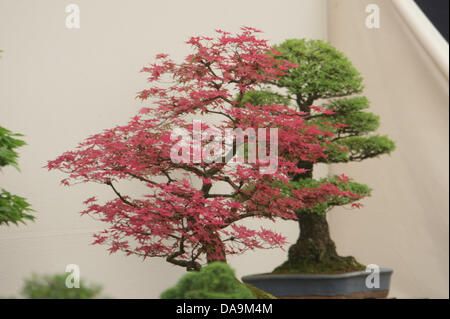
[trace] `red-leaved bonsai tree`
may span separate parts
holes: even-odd
[[[145,257],[164,257],[168,262],[193,270],[199,270],[203,262],[226,261],[226,255],[240,253],[249,249],[282,247],[286,242],[283,236],[266,229],[253,230],[235,223],[249,217],[297,219],[296,211],[313,207],[334,197],[356,197],[352,192],[340,190],[334,183],[324,183],[315,188],[293,189],[289,183],[289,176],[306,172],[297,166],[298,159],[313,162],[324,157],[324,140],[332,134],[313,125],[306,125],[303,113],[281,105],[241,105],[246,92],[255,89],[259,84],[275,81],[296,65],[275,57],[278,53],[256,36],[257,30],[243,27],[241,33],[234,35],[218,30],[216,38],[192,37],[188,42],[194,51],[181,63],[177,64],[164,54],[157,55],[156,63],[142,69],[149,74],[150,87],[140,92],[139,97],[149,103],[128,123],[89,137],[76,150],[67,152],[47,164],[49,170],[58,169],[70,175],[61,182],[67,186],[76,181],[102,183],[111,189],[117,197],[100,205],[94,196],[84,202],[89,206],[81,214],[89,214],[108,224],[108,228],[95,236],[97,244],[107,244],[111,252],[120,251]],[[134,180],[144,184],[149,191],[143,197],[133,197],[122,192],[119,181]],[[197,116],[214,117],[214,127],[202,124],[197,134],[192,119]],[[241,133],[223,143],[218,137],[221,132],[232,129]],[[277,147],[275,169],[272,157],[268,160],[265,143],[271,141],[270,147]],[[246,160],[237,160],[241,148],[247,156]],[[266,128],[277,129],[277,136],[269,132]],[[258,156],[253,162],[249,159],[257,150]],[[174,134],[181,131],[194,134]],[[255,135],[251,131],[258,132],[258,142]]]

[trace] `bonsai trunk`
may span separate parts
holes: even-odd
[[[329,229],[325,214],[322,215],[306,212],[299,214],[300,234],[299,238],[296,243],[289,248],[288,256],[288,260],[273,271],[276,273],[336,273],[358,271],[366,268],[355,260],[352,256],[345,257],[339,256],[336,251],[336,246],[330,236]]]
[[[365,269],[365,267],[356,261],[354,257],[342,257],[337,254],[335,244],[331,238],[325,212],[320,214],[304,211],[298,214],[298,220],[300,228],[300,236],[296,243],[289,248],[288,256],[288,260],[280,266],[275,269],[273,273],[333,273],[357,271]],[[292,177],[294,181],[304,178],[312,178],[313,168],[313,163],[305,161],[299,161],[297,167],[309,170],[304,173]]]
[[[223,249],[219,250],[221,251],[217,251],[212,253],[207,252],[207,263],[209,264],[214,262],[219,261],[226,263],[227,263],[226,256],[226,255]]]
[[[336,247],[329,234],[329,227],[326,219],[326,215],[322,215],[311,213],[300,213],[299,218],[300,236],[296,243],[289,248],[289,260],[294,262],[304,258],[319,263],[329,256],[337,256]]]
[[[216,245],[212,244],[206,244],[206,255],[207,263],[209,264],[214,262],[219,261],[227,263],[226,255],[225,251],[225,247],[223,243],[218,235],[214,233],[213,237],[215,240]]]

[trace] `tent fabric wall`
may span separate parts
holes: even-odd
[[[437,35],[431,31],[424,37],[418,36],[417,32],[424,32],[429,26],[421,20],[420,12],[409,12],[415,16],[408,20],[395,0],[328,0],[328,40],[348,56],[365,79],[365,93],[371,102],[372,111],[381,116],[381,133],[389,135],[397,144],[397,149],[392,155],[345,165],[333,165],[330,169],[331,174],[345,173],[359,181],[369,184],[374,189],[372,197],[364,201],[365,206],[360,211],[337,209],[331,212],[329,216],[333,236],[341,253],[354,255],[363,263],[390,267],[394,269],[390,297],[433,298],[448,298],[449,290],[449,187],[448,181],[449,148],[448,63],[448,44],[437,41],[438,53],[423,41]],[[368,4],[377,4],[380,9],[380,29],[368,29],[364,23],[368,13],[364,10]],[[443,55],[447,63],[446,70],[441,67],[435,57]],[[401,0],[404,6],[410,0]]]

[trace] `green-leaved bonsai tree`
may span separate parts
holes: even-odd
[[[17,225],[19,222],[23,223],[27,220],[34,220],[34,216],[29,214],[32,210],[29,203],[22,197],[12,194],[4,189],[0,189],[0,225],[8,225],[12,223]],[[8,130],[0,126],[0,168],[10,165],[18,169],[18,155],[16,149],[26,144],[23,140],[16,138],[22,136],[21,134],[15,134]]]
[[[379,128],[379,117],[367,111],[369,104],[368,98],[358,95],[363,91],[362,77],[345,55],[329,44],[319,40],[290,39],[277,46],[276,50],[282,53],[281,58],[297,64],[298,68],[293,69],[278,81],[270,84],[261,90],[248,92],[242,100],[242,104],[262,105],[277,104],[290,105],[305,113],[308,123],[334,134],[327,146],[326,156],[317,162],[298,161],[298,167],[308,171],[291,177],[291,183],[300,189],[306,187],[313,189],[324,183],[332,183],[342,190],[347,190],[362,197],[369,196],[371,191],[368,186],[349,180],[342,184],[342,176],[331,176],[319,179],[313,177],[314,165],[320,163],[332,164],[360,161],[392,152],[396,145],[387,137],[373,133]],[[358,206],[358,198],[337,196],[309,210],[299,211],[297,215],[300,226],[300,235],[298,241],[289,248],[288,260],[273,271],[277,273],[328,273],[357,271],[365,268],[352,257],[342,257],[337,254],[335,244],[330,236],[326,213],[334,207],[346,205]],[[320,104],[320,108],[314,105]]]

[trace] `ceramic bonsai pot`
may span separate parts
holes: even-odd
[[[393,270],[388,268],[381,268],[379,274],[379,288],[370,288],[366,286],[366,280],[370,273],[364,271],[360,271],[340,274],[261,274],[245,276],[242,279],[243,282],[250,284],[279,298],[294,299],[323,298],[341,299],[350,298],[360,299],[367,298],[386,298],[389,291],[390,281]]]

